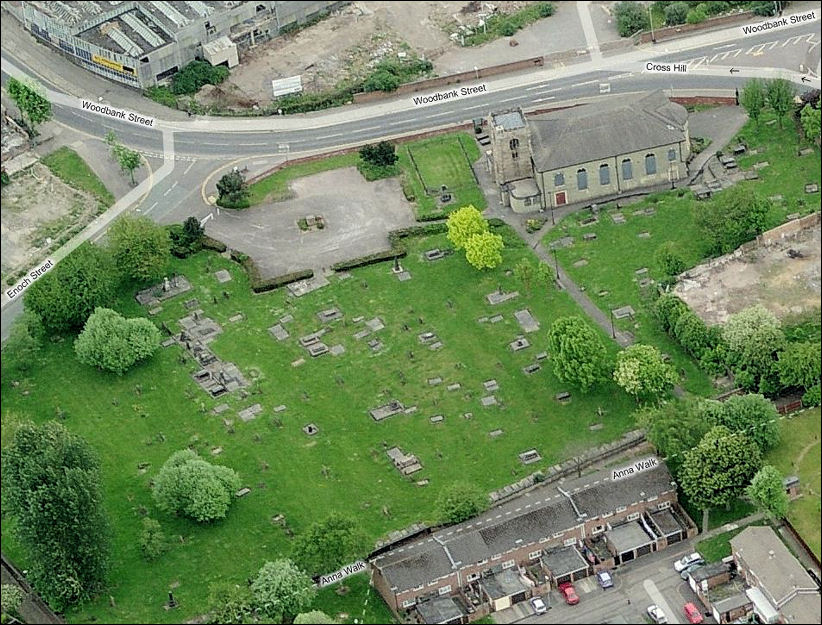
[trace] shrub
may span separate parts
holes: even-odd
[[[648,13],[644,5],[634,2],[623,1],[616,4],[613,9],[613,13],[616,19],[618,32],[621,37],[628,37],[639,31],[646,30],[650,27]]]
[[[122,375],[134,364],[153,355],[160,343],[161,335],[157,327],[146,318],[125,318],[115,311],[107,308],[97,308],[88,319],[83,330],[75,341],[74,350],[80,362]]]
[[[159,522],[149,517],[145,517],[142,521],[143,528],[140,537],[140,547],[143,557],[149,560],[153,560],[160,556],[166,549],[167,546],[165,534],[161,531],[161,526]]]
[[[670,26],[677,25],[684,23],[686,20],[689,10],[688,4],[685,2],[675,2],[664,8],[665,23]]]
[[[555,11],[555,6],[550,2],[540,2],[538,5],[538,12],[539,16],[543,18],[552,16]]]
[[[688,12],[686,20],[687,24],[699,24],[707,19],[707,15],[705,11],[701,9],[697,8]]]
[[[168,87],[155,85],[150,87],[145,90],[144,95],[150,99],[163,105],[176,109],[177,107],[177,96]]]
[[[440,522],[450,524],[459,523],[479,514],[488,508],[488,497],[476,485],[465,482],[456,482],[445,488],[440,492],[436,504]]]
[[[803,406],[808,407],[814,407],[820,405],[820,385],[818,382],[816,385],[810,388],[803,394],[802,398],[802,402]]]
[[[193,94],[206,84],[216,85],[224,81],[229,76],[229,69],[223,66],[212,66],[209,62],[198,60],[194,60],[172,76],[171,91],[175,94]]]

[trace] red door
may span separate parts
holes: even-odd
[[[567,203],[566,197],[566,193],[565,191],[555,192],[555,205],[559,206]]]

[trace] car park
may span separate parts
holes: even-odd
[[[647,609],[648,615],[654,623],[661,624],[667,624],[668,622],[667,616],[662,608],[656,605],[650,605]]]
[[[540,615],[546,613],[548,608],[545,603],[541,597],[533,597],[530,601],[531,606],[534,608],[535,614]]]
[[[703,616],[699,609],[692,603],[686,603],[684,606],[684,611],[688,620],[688,622],[695,625],[703,622]]]
[[[704,560],[700,554],[696,552],[685,556],[678,560],[674,563],[674,567],[677,572],[680,572],[684,569],[693,564],[698,563],[704,563]]]
[[[605,570],[601,570],[596,574],[597,580],[602,589],[612,588],[614,585],[613,579],[609,571]]]
[[[702,567],[703,563],[699,562],[692,564],[685,568],[680,571],[680,576],[683,581],[687,581],[688,577],[691,572],[696,570]]]
[[[563,597],[565,601],[568,605],[575,605],[579,603],[579,598],[573,585],[569,582],[565,582],[560,584],[559,584],[558,588]]]

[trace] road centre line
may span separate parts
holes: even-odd
[[[572,87],[576,87],[588,85],[593,84],[598,84],[600,80],[589,80],[591,81],[587,81],[579,83],[573,84]]]
[[[556,99],[554,96],[550,96],[550,97],[535,99],[531,101],[534,102],[534,103],[548,101]]]
[[[188,167],[184,170],[183,175],[186,175],[194,165],[196,162],[196,160],[193,160]]]

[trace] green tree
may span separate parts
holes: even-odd
[[[702,5],[698,5],[698,6],[688,12],[686,18],[686,23],[691,24],[699,24],[707,19],[707,14]]]
[[[172,83],[171,88],[173,93],[179,95],[196,93],[200,88],[206,84],[210,84],[217,85],[224,81],[229,75],[229,70],[224,65],[213,66],[208,62],[200,60],[194,60],[172,76]]]
[[[739,355],[743,353],[746,347],[761,330],[781,331],[781,324],[774,314],[760,304],[756,304],[730,316],[723,328],[723,338],[732,354]]]
[[[163,276],[171,259],[171,241],[167,230],[146,217],[135,217],[124,215],[116,220],[108,230],[108,248],[117,267],[124,276],[139,281],[155,280]]]
[[[144,318],[126,319],[114,310],[98,307],[89,317],[83,330],[75,341],[74,347],[78,360],[82,363],[121,375],[136,363],[153,355],[159,346],[161,339],[161,333],[152,322]]]
[[[773,403],[760,394],[735,395],[721,403],[721,411],[714,413],[710,419],[711,425],[723,425],[733,432],[743,433],[758,446],[763,454],[777,445],[780,439],[780,432],[778,422],[778,411]]]
[[[686,310],[679,318],[674,328],[673,334],[683,347],[696,359],[700,359],[707,350],[712,348],[712,335],[705,323],[700,317],[690,310]]]
[[[738,185],[722,192],[710,201],[698,204],[695,220],[707,245],[707,253],[714,255],[729,253],[744,243],[753,239],[764,231],[768,223],[767,219],[771,206],[771,201],[756,194],[752,187]]]
[[[555,281],[555,270],[546,263],[544,262],[538,262],[536,270],[536,278],[538,283],[548,287]]]
[[[254,600],[264,614],[276,622],[289,622],[298,614],[305,612],[313,602],[316,592],[311,579],[289,559],[279,559],[273,562],[266,562],[251,585],[251,589]]]
[[[703,522],[703,529],[707,529],[707,516],[710,508],[729,504],[742,493],[761,466],[761,454],[756,444],[742,433],[733,433],[725,426],[715,426],[708,431],[695,448],[685,452],[683,465],[679,475],[679,483],[691,503],[704,511]]]
[[[7,623],[12,618],[16,619],[21,622],[19,610],[24,599],[24,594],[21,588],[15,584],[3,584],[0,588],[0,603],[2,607],[2,623]]]
[[[664,10],[665,24],[671,26],[685,23],[689,10],[688,2],[674,2],[666,6]]]
[[[794,99],[796,95],[796,88],[790,81],[780,78],[768,80],[766,91],[766,97],[768,104],[777,114],[780,128],[782,128],[783,118],[792,110]]]
[[[623,1],[616,4],[613,8],[612,12],[616,19],[618,32],[621,37],[628,37],[639,31],[648,30],[650,26],[649,16],[646,7],[642,4],[634,2]]]
[[[25,307],[33,312],[40,318],[45,329],[49,332],[60,332],[81,327],[96,307],[108,305],[112,302],[118,282],[117,274],[112,260],[107,251],[86,241],[56,265],[56,267],[37,280],[26,292],[24,298]]]
[[[370,550],[369,540],[358,523],[351,518],[337,513],[333,513],[322,521],[313,523],[307,530],[296,539],[292,553],[292,559],[303,569],[312,576],[330,573],[347,564],[367,554]]]
[[[36,360],[41,347],[41,338],[37,332],[31,329],[31,324],[38,321],[33,313],[27,311],[15,320],[10,329],[8,337],[2,346],[2,366],[5,371],[24,373],[28,372]]]
[[[225,466],[213,465],[200,457],[192,449],[186,449],[174,453],[164,464],[154,481],[153,497],[158,506],[166,512],[181,514],[200,522],[206,522],[225,517],[236,492],[240,486],[240,479],[235,471]]]
[[[38,86],[33,83],[26,84],[10,76],[6,86],[9,95],[20,111],[24,122],[32,138],[37,135],[36,126],[52,118],[52,107],[50,102],[42,95]]]
[[[806,390],[802,397],[802,404],[806,407],[810,407],[819,406],[822,401],[822,387],[819,382]]]
[[[113,130],[109,130],[105,135],[103,140],[105,144],[109,146],[113,153],[115,146],[119,145],[119,139],[117,135]]]
[[[685,270],[687,266],[681,254],[678,250],[676,244],[671,241],[667,241],[659,246],[656,250],[654,256],[654,260],[662,275],[667,276],[677,276]]]
[[[535,277],[536,271],[533,264],[527,259],[522,259],[514,268],[514,274],[517,278],[522,283],[523,287],[527,293],[530,293],[531,286]]]
[[[673,332],[680,316],[690,310],[685,302],[672,293],[664,293],[654,302],[653,309],[653,313],[659,322],[663,330],[669,333]]]
[[[634,344],[620,352],[617,356],[614,378],[617,384],[638,401],[643,400],[658,400],[662,394],[675,385],[677,381],[677,376],[673,368],[662,360],[660,352],[654,346],[639,344]]]
[[[142,520],[143,528],[140,535],[140,547],[143,557],[149,560],[153,560],[160,556],[167,548],[166,536],[162,531],[160,523],[154,519],[145,516]]]
[[[250,622],[253,611],[251,591],[247,585],[242,586],[225,582],[210,585],[209,591],[207,623],[218,625],[226,625],[241,624]]]
[[[476,269],[480,270],[487,269],[492,269],[498,266],[502,261],[502,252],[504,245],[502,236],[491,232],[482,232],[484,233],[472,235],[464,244],[466,260]]]
[[[453,212],[448,216],[447,223],[447,237],[457,250],[464,248],[466,243],[472,236],[488,232],[488,222],[483,218],[482,213],[472,205],[467,205]]]
[[[294,620],[294,625],[333,625],[338,622],[323,612],[318,610],[313,610],[309,612],[298,614]]]
[[[803,131],[807,139],[819,143],[820,139],[820,134],[822,127],[821,109],[812,107],[810,104],[807,104],[801,109],[800,118]]]
[[[765,465],[755,474],[745,492],[748,498],[761,510],[774,520],[778,520],[784,518],[788,511],[789,501],[783,482],[783,477],[777,469],[770,465]]]
[[[28,579],[36,590],[54,609],[61,611],[69,605],[89,598],[104,588],[109,562],[109,535],[108,524],[103,511],[98,457],[84,439],[70,432],[58,423],[51,421],[38,426],[26,421],[17,428],[12,442],[2,452],[2,477],[3,511],[15,518],[14,533],[28,556]]]
[[[779,354],[778,367],[781,383],[786,387],[795,387],[807,389],[819,383],[822,372],[822,365],[819,344],[814,342],[796,342],[787,344],[784,350]]]
[[[638,426],[646,430],[646,437],[664,458],[673,475],[677,476],[684,459],[684,453],[697,445],[710,428],[703,416],[699,401],[692,399],[679,400],[675,399],[655,406],[644,407],[636,412],[634,416]]]
[[[136,184],[134,176],[134,172],[141,164],[141,157],[139,152],[129,149],[121,145],[117,145],[114,149],[115,156],[122,171],[130,173],[130,176],[132,185]]]
[[[607,379],[609,372],[609,361],[606,349],[598,333],[580,316],[558,317],[552,324],[548,334],[548,346],[555,375],[560,381],[576,385],[584,392],[593,386]]]
[[[437,511],[439,522],[447,524],[455,524],[476,516],[488,508],[488,496],[475,485],[467,482],[455,482],[441,490],[436,501],[435,507]]]
[[[359,156],[366,162],[372,165],[380,167],[392,166],[397,162],[398,158],[394,144],[387,141],[382,141],[376,144],[369,144],[362,147],[359,152]]]
[[[217,183],[218,197],[217,204],[222,207],[229,208],[245,208],[249,206],[249,200],[250,192],[242,172],[236,169],[222,176]]]
[[[730,316],[722,330],[722,336],[727,347],[729,364],[733,367],[739,384],[745,388],[756,389],[778,383],[779,373],[777,358],[785,343],[785,336],[776,317],[761,305],[757,304]]]

